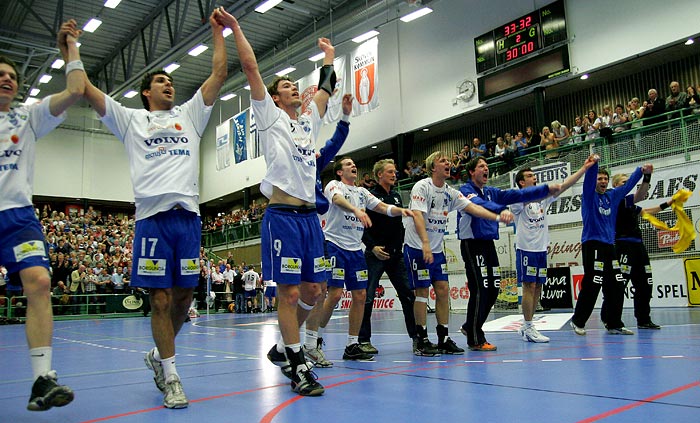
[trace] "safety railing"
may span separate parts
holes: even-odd
[[[54,317],[98,316],[102,317],[112,315],[127,315],[140,313],[147,314],[150,310],[150,303],[148,295],[136,293],[137,294],[98,294],[52,295],[51,300]],[[18,319],[22,320],[26,317],[27,297],[22,295],[0,296],[0,317],[9,320]]]

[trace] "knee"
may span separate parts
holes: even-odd
[[[30,297],[44,297],[48,298],[50,296],[51,284],[51,280],[47,273],[45,274],[32,274],[25,278],[22,278],[23,290],[25,296]]]
[[[447,298],[449,291],[449,286],[446,284],[435,284],[434,288],[436,299],[443,299]]]
[[[312,305],[316,304],[321,297],[322,290],[321,289],[321,284],[317,283],[302,283],[300,290],[300,295],[303,302],[307,304]]]
[[[332,302],[332,304],[337,304],[340,300],[342,296],[343,290],[340,288],[332,288],[328,290],[328,300]]]
[[[353,303],[357,302],[360,303],[364,303],[367,297],[365,289],[358,289],[360,290],[355,290],[351,291],[352,295]]]
[[[170,293],[163,289],[152,289],[150,293],[150,302],[151,308],[154,313],[160,312],[164,312],[169,310],[172,297],[171,297]]]

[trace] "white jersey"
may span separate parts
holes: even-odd
[[[253,270],[249,270],[244,273],[242,277],[244,282],[244,290],[249,291],[254,290],[257,286],[259,279],[259,274]]]
[[[447,224],[447,217],[449,212],[455,210],[462,210],[472,203],[457,190],[445,183],[441,188],[434,185],[431,178],[425,178],[416,183],[411,191],[410,210],[422,212],[432,253],[439,253],[443,251],[443,239]],[[404,243],[410,247],[417,249],[422,249],[422,243],[415,228],[413,217],[403,217],[403,223],[406,230]]]
[[[556,197],[548,197],[542,200],[526,203],[517,203],[510,206],[511,211],[514,215],[516,228],[516,248],[524,251],[535,252],[546,252],[549,244],[549,239],[547,215],[547,210],[550,204],[556,200]]]
[[[178,205],[199,215],[199,181],[200,141],[212,110],[212,106],[205,106],[200,88],[192,99],[167,111],[150,111],[143,109],[133,109],[124,107],[110,97],[105,95],[106,114],[101,119],[104,123],[125,146],[130,165],[131,178],[134,191],[136,210],[136,220],[141,220],[162,211],[169,210]]]
[[[56,117],[50,114],[50,96],[41,101],[30,106],[22,106],[12,109],[8,112],[0,112],[0,210],[23,207],[32,205],[35,149],[37,139],[45,135],[59,125],[65,118],[65,113]]]
[[[265,282],[264,280],[264,285],[266,288],[271,287],[276,287],[277,285],[278,284],[274,281],[270,280],[266,280]]]
[[[311,114],[299,116],[297,121],[292,120],[286,112],[276,106],[270,95],[266,92],[264,99],[259,101],[251,100],[252,107],[267,167],[267,172],[260,185],[260,190],[266,197],[270,198],[272,194],[272,187],[275,186],[291,196],[310,203],[315,203],[316,160],[315,153],[315,143],[321,124],[321,119],[316,104],[312,101],[310,106]]]
[[[381,202],[365,188],[352,185],[348,185],[338,180],[333,180],[326,185],[324,193],[330,204],[329,209],[326,215],[326,222],[323,226],[324,235],[326,240],[332,242],[340,248],[347,251],[356,251],[362,249],[362,236],[364,231],[364,227],[361,221],[352,213],[345,210],[332,202],[335,195],[342,195],[349,203],[358,208],[364,210],[369,209],[374,210]]]

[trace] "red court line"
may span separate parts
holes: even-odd
[[[700,380],[692,383],[685,385],[676,388],[647,398],[600,414],[577,422],[578,423],[589,423],[601,420],[608,417],[621,413],[630,409],[635,408],[648,403],[677,393],[694,387],[700,386]]]

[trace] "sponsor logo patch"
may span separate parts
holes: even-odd
[[[45,257],[46,255],[44,241],[35,240],[24,242],[12,248],[15,256],[15,260],[19,262],[29,257],[38,256]]]
[[[140,258],[138,262],[137,273],[138,275],[149,276],[164,276],[165,274],[167,259],[154,259]]]
[[[417,272],[418,280],[430,280],[430,274],[428,270],[429,269],[418,269]]]
[[[527,266],[526,274],[529,276],[536,276],[537,274],[537,270],[535,267],[531,266]]]
[[[603,271],[604,267],[604,263],[601,261],[594,261],[594,270],[599,271]]]
[[[180,262],[181,271],[181,275],[197,275],[200,271],[200,267],[198,263],[198,259],[181,259]]]
[[[362,282],[366,282],[368,279],[368,271],[366,270],[359,270],[361,271],[357,271],[356,274],[357,281]]]
[[[336,268],[332,269],[332,279],[337,280],[344,280],[345,278],[345,273],[344,268]]]
[[[294,274],[301,274],[301,259],[297,258],[283,257],[281,259],[280,269],[281,273]]]
[[[547,268],[540,268],[539,271],[539,277],[547,277]]]
[[[318,258],[314,258],[314,273],[317,273],[322,272],[326,270],[331,270],[328,266],[329,263],[326,262],[325,257],[316,257]]]

